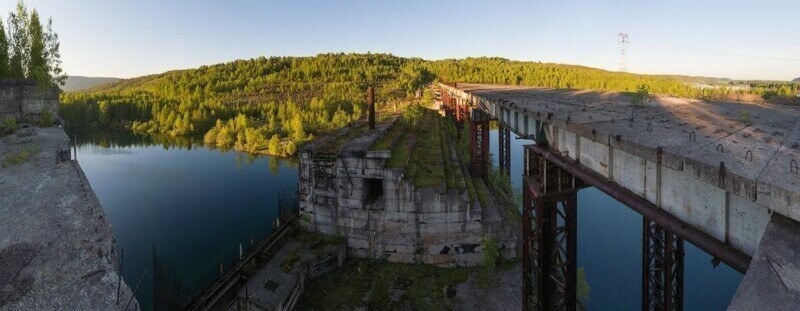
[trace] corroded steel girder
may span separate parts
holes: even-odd
[[[498,159],[499,167],[500,171],[506,175],[510,175],[510,131],[508,127],[500,123],[498,131]]]
[[[583,187],[583,183],[570,174],[544,159],[526,151],[523,184],[523,305],[525,310],[575,310],[577,306],[576,288],[577,254],[577,190]]]
[[[683,304],[683,278],[684,256],[683,240],[667,229],[659,225],[653,220],[643,217],[643,253],[642,310],[682,310]]]
[[[489,118],[483,113],[475,109],[471,117],[469,138],[470,140],[470,171],[472,176],[484,178],[488,177],[489,153]]]

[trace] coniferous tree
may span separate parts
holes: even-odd
[[[9,56],[8,52],[9,46],[5,31],[4,22],[0,18],[0,78],[9,78],[11,74],[10,75],[9,60]]]
[[[8,20],[8,37],[10,49],[9,50],[9,61],[10,77],[15,78],[22,79],[27,77],[27,72],[29,57],[29,38],[27,29],[28,21],[28,16],[27,9],[21,0],[17,4],[15,11],[10,12]]]
[[[47,28],[44,35],[45,41],[46,65],[48,72],[53,84],[64,86],[67,76],[61,66],[62,62],[61,59],[59,38],[57,33],[53,29],[53,22],[52,18],[48,18]]]
[[[51,80],[49,75],[49,71],[47,67],[47,59],[45,34],[36,9],[33,9],[28,20],[28,29],[29,47],[27,68],[28,78],[36,81],[41,84],[50,84]]]

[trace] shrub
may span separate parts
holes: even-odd
[[[45,106],[44,108],[43,106],[41,113],[40,126],[45,127],[49,127],[53,125],[53,117],[52,113],[49,108]]]
[[[0,124],[0,135],[11,133],[15,131],[18,127],[18,125],[15,118],[10,116],[4,118]]]
[[[632,105],[637,106],[644,106],[645,102],[645,101],[649,95],[649,88],[647,85],[643,84],[638,86],[636,91],[632,94],[631,101]]]

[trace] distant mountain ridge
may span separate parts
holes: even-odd
[[[123,79],[118,78],[110,77],[98,77],[76,76],[68,76],[64,86],[61,88],[65,91],[75,91],[88,89],[99,85],[117,82]]]
[[[796,82],[800,82],[800,77],[796,78],[791,81]]]

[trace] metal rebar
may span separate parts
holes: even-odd
[[[127,310],[129,307],[131,302],[135,296],[135,295],[138,290],[145,275],[149,269],[149,265],[144,271],[140,277],[134,290],[131,296],[128,301],[124,310]]]

